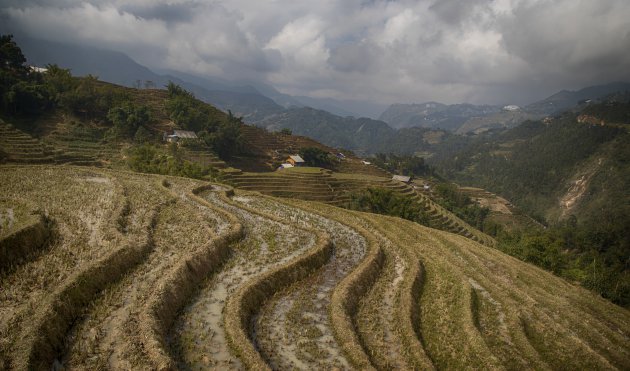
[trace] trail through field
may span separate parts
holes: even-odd
[[[208,280],[191,304],[186,307],[174,327],[170,342],[181,369],[207,369],[211,368],[228,369],[242,369],[240,361],[230,352],[223,324],[223,311],[228,296],[244,283],[253,277],[261,274],[305,252],[315,245],[315,235],[281,222],[230,204],[223,200],[214,191],[203,195],[208,201],[236,215],[245,228],[245,238],[232,246],[233,254],[230,260],[223,269]],[[275,202],[265,199],[260,204],[262,209],[270,209],[275,207]]]
[[[346,369],[350,367],[334,337],[328,313],[332,293],[336,285],[357,266],[367,251],[365,238],[352,229],[331,219],[296,208],[283,207],[270,209],[268,204],[261,202],[261,198],[253,197],[251,204],[256,208],[302,225],[324,230],[331,236],[335,251],[328,263],[315,274],[284,292],[279,294],[265,305],[255,323],[256,340],[263,356],[274,369],[317,369],[333,367]]]

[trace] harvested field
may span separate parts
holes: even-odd
[[[12,262],[0,265],[0,369],[317,369],[630,369],[630,313],[584,289],[488,247],[463,236],[425,227],[397,218],[350,211],[323,203],[274,197],[194,180],[84,167],[45,165],[0,166],[0,252]],[[24,228],[42,228],[42,238],[15,238]],[[320,180],[301,175],[299,181],[312,190]],[[434,205],[417,195],[418,202]],[[335,177],[320,173],[310,177]]]

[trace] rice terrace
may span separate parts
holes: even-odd
[[[64,32],[96,37],[74,46],[0,34],[0,370],[527,370],[630,370],[630,84],[615,83],[559,93],[528,105],[414,103],[372,102],[382,118],[355,117],[346,109],[362,107],[359,101],[288,95],[264,83],[207,79],[189,73],[202,71],[216,45],[202,42],[207,32],[189,28],[184,42],[167,38],[189,19],[206,18],[204,25],[249,24],[241,13],[218,9],[231,1],[170,4],[122,7],[124,0],[103,9],[88,3],[74,11],[90,10],[97,19],[100,13],[160,26],[159,14],[183,9],[159,40],[161,44],[203,51],[194,68],[157,74],[122,53],[87,47],[102,34],[131,41],[126,50],[135,49],[132,32],[116,36],[117,28]],[[285,63],[321,63],[311,55],[326,44],[323,30],[308,46],[294,47],[295,59],[284,59],[279,49],[285,41],[310,35],[298,26],[321,27],[307,17],[278,28],[279,34],[264,42],[252,31],[235,38],[217,36],[225,48],[241,39],[267,49],[227,51],[222,66],[237,69],[255,65],[277,79],[299,79],[301,74],[279,72]],[[330,88],[318,73],[294,67],[319,83],[316,93],[345,97],[336,87],[360,80],[361,95],[383,88],[374,98],[412,100],[385,89],[431,87],[438,82],[414,81],[405,64],[374,85],[351,66],[386,49],[366,44],[366,50],[326,51],[326,63],[338,63],[335,81]],[[382,44],[413,50],[393,34],[419,19],[411,8],[392,15],[400,4],[396,1],[360,3],[373,8],[360,19],[390,14],[375,25],[388,25]],[[451,99],[468,99],[473,89],[485,89],[481,74],[470,88],[453,81],[445,88]],[[0,5],[0,18],[13,28],[32,9]],[[147,52],[152,59],[187,65],[186,50],[176,57]],[[455,4],[440,9],[436,3],[414,11],[452,13]],[[342,44],[361,38],[331,26]],[[460,71],[432,76],[435,81],[462,78]],[[49,26],[47,5],[41,5],[42,30]],[[232,61],[237,56],[273,59],[269,61]],[[495,94],[519,89],[492,85]],[[76,76],[56,58],[84,72]],[[393,75],[411,79],[396,87]],[[456,59],[433,61],[448,68]],[[462,49],[474,48],[481,41],[473,40]],[[400,59],[383,60],[378,69]],[[15,40],[24,40],[25,55]],[[343,19],[343,30],[355,23]],[[283,1],[265,2],[270,9]]]
[[[221,185],[181,178],[84,167],[40,165],[4,165],[1,170],[3,225],[2,233],[1,358],[4,369],[43,369],[59,363],[71,369],[173,369],[177,368],[264,369],[372,369],[549,368],[628,369],[630,357],[628,312],[581,288],[470,239],[391,217],[346,210],[316,202],[274,198]],[[11,209],[11,223],[5,223]]]

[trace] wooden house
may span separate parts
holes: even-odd
[[[288,163],[294,166],[301,166],[305,165],[305,161],[298,155],[292,155],[287,158],[286,163]]]

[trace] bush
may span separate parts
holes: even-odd
[[[630,223],[630,215],[604,213],[596,223],[577,225],[575,218],[543,230],[519,232],[508,235],[503,233],[498,236],[498,248],[504,252],[523,260],[539,266],[567,279],[580,282],[583,286],[595,291],[615,303],[626,307],[630,306],[630,267],[628,267],[628,251],[630,251],[630,238],[627,234],[627,227]]]
[[[400,155],[379,153],[371,160],[375,165],[388,171],[395,174],[409,176],[425,176],[434,175],[434,169],[426,164],[423,158],[421,157],[405,155]]]
[[[117,137],[126,138],[130,138],[136,134],[140,128],[150,122],[151,118],[149,109],[145,106],[137,106],[130,102],[126,102],[121,105],[112,108],[108,111],[107,116],[108,120],[114,124],[113,130]]]
[[[336,165],[336,158],[332,156],[327,152],[319,148],[315,147],[304,147],[299,152],[300,156],[305,160],[306,165],[315,167],[332,168]]]
[[[438,197],[437,202],[446,209],[450,211],[469,224],[480,230],[485,231],[486,224],[485,221],[489,213],[489,209],[487,208],[480,207],[467,196],[458,190],[456,185],[448,183],[439,183],[434,188]]]
[[[415,202],[410,202],[409,198],[398,194],[391,190],[380,188],[368,188],[362,191],[351,194],[351,200],[346,206],[350,209],[375,213],[399,217],[416,222],[423,225],[430,226],[430,218],[422,206]]]
[[[128,164],[131,169],[138,172],[180,176],[198,179],[213,173],[213,169],[209,166],[203,166],[199,164],[181,159],[175,143],[172,143],[169,147],[169,154],[161,152],[159,148],[154,145],[148,144],[132,147],[129,154]]]

